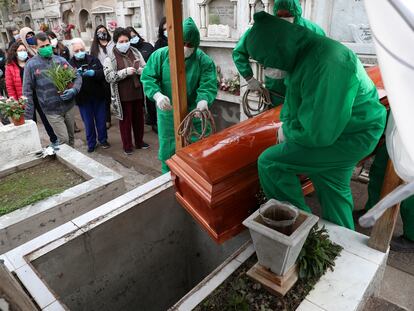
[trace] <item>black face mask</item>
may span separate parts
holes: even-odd
[[[107,40],[108,38],[108,34],[105,32],[98,32],[97,34],[97,38],[100,40]]]

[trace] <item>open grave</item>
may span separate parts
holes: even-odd
[[[39,158],[34,154],[41,149],[37,127],[33,121],[27,121],[25,125],[19,126],[8,125],[0,128],[0,135],[5,134],[0,141],[1,150],[5,151],[8,159],[2,158],[0,165],[0,190],[3,189],[0,212],[0,254],[26,242],[114,198],[125,192],[123,177],[72,148],[66,145],[61,145],[55,155],[44,158]]]
[[[135,310],[166,310],[171,307],[180,310],[191,310],[254,253],[247,230],[221,245],[215,243],[205,230],[201,228],[175,200],[169,173],[158,178],[99,207],[1,256],[9,270],[13,271],[37,304],[41,310]],[[310,304],[316,310],[331,310],[336,303],[333,297],[343,297],[343,310],[360,310],[367,298],[375,292],[381,279],[387,254],[370,249],[364,245],[369,238],[325,222],[333,240],[344,247],[335,270],[326,274],[300,306],[299,310],[310,310],[303,307]],[[347,269],[353,266],[352,273]]]

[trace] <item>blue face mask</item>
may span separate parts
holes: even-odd
[[[133,37],[132,37],[130,41],[131,44],[137,44],[140,40],[141,39],[137,36]]]
[[[35,37],[31,37],[26,39],[27,43],[27,44],[32,46],[36,45],[36,41]]]
[[[77,60],[81,60],[85,58],[86,54],[86,52],[84,51],[80,51],[74,54],[74,55]]]

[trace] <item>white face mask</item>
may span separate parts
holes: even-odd
[[[282,17],[280,18],[290,23],[293,23],[294,21],[294,17]]]
[[[28,59],[28,55],[27,51],[18,51],[17,54],[17,58],[21,61],[26,61],[27,57]]]
[[[184,49],[184,56],[185,58],[189,58],[194,52],[195,48],[190,48],[185,46]]]
[[[168,33],[166,29],[163,33],[164,35],[164,36],[168,38]]]
[[[287,73],[288,72],[279,69],[273,68],[265,68],[264,71],[264,75],[267,77],[274,79],[283,79],[286,77]]]
[[[116,48],[122,53],[126,53],[130,47],[130,42],[127,42],[123,43],[118,43],[116,44]]]
[[[56,38],[52,39],[50,41],[52,47],[55,48],[56,48],[58,43],[58,39]]]

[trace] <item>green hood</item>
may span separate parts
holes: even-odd
[[[194,21],[190,16],[189,18],[185,19],[183,23],[183,37],[184,43],[191,43],[195,49],[200,45],[200,34],[198,29]]]
[[[251,58],[257,61],[266,67],[277,68],[282,70],[289,71],[293,68],[298,58],[302,53],[306,53],[306,49],[311,39],[317,36],[310,31],[303,27],[283,20],[277,17],[264,12],[259,12],[254,15],[254,23],[246,39],[247,50]]]
[[[302,15],[302,8],[300,4],[299,0],[275,0],[274,6],[274,10],[273,11],[275,16],[277,15],[277,11],[281,9],[289,11],[295,19],[300,18]]]

